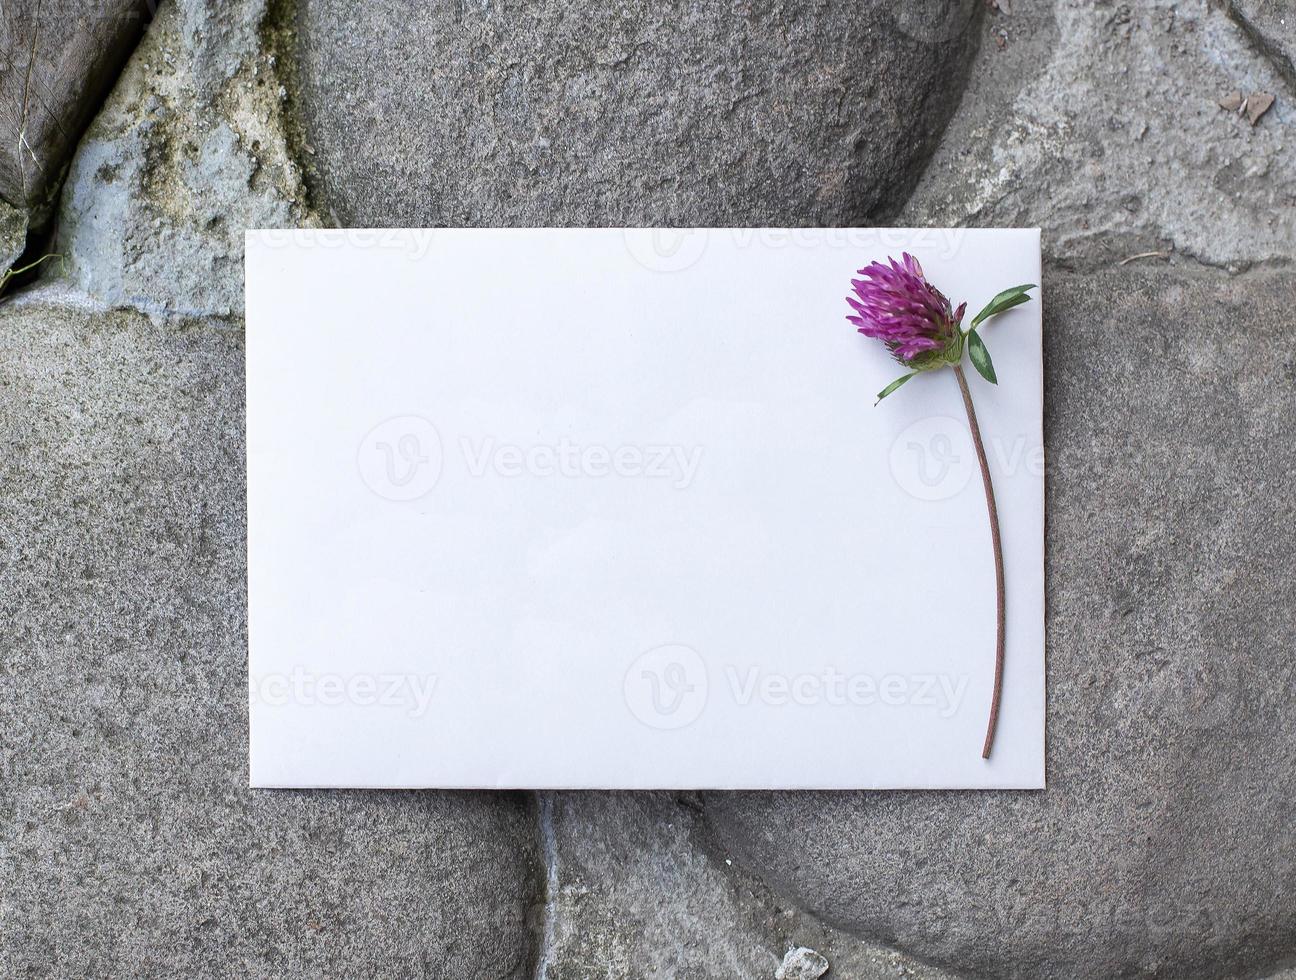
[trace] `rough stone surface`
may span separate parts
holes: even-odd
[[[1296,280],[1278,269],[1206,274],[1202,262],[1236,271],[1291,262],[1296,233],[1296,37],[1283,0],[997,0],[962,0],[600,4],[309,0],[178,0],[163,7],[76,151],[57,211],[66,278],[0,305],[0,535],[0,976],[408,976],[598,980],[779,978],[1159,978],[1296,980],[1293,699],[1296,357],[1290,319]],[[1042,794],[611,794],[269,793],[246,789],[246,630],[242,434],[242,249],[244,228],[316,224],[318,210],[341,224],[872,224],[1042,225],[1052,264],[1043,283],[1048,332],[1050,788]],[[39,227],[81,127],[50,100],[93,109],[106,20],[80,33],[62,11],[90,9],[84,0],[45,0],[0,11],[0,127],[12,131],[0,170],[0,255],[6,265],[23,252],[28,217]],[[1254,128],[1216,103],[1232,90],[1278,97]],[[1171,270],[1112,265],[1144,251]],[[34,85],[21,96],[35,36]]]
[[[274,57],[263,46],[258,31],[265,18],[264,3],[253,0],[184,0],[163,6],[73,160],[60,212],[59,251],[66,256],[69,279],[98,303],[174,315],[226,315],[242,313],[244,230],[256,227],[293,227],[315,223],[304,206],[299,172],[286,151],[281,114],[282,88],[274,71]]]
[[[27,226],[26,213],[0,201],[0,276],[13,265],[25,249]]]
[[[38,2],[5,3],[0,8],[0,132],[4,133],[0,163],[0,198],[40,216],[48,207],[75,143],[142,32],[151,6],[144,0],[42,0]]]
[[[814,3],[754,0],[723,4],[631,1],[580,5],[564,0],[508,5],[473,2],[302,0],[297,18],[298,94],[303,157],[311,161],[316,206],[344,225],[852,225],[894,213],[918,174],[959,96],[979,0],[818,0]]]
[[[1227,10],[1262,54],[1269,58],[1296,95],[1296,9],[1289,0],[1226,0]]]
[[[133,313],[97,313],[49,303],[47,289],[6,303],[0,339],[0,431],[3,435],[0,572],[0,881],[0,976],[123,977],[530,976],[529,903],[535,893],[534,812],[524,797],[495,794],[250,791],[247,786],[242,330],[236,321],[152,321]]]
[[[1033,793],[707,794],[705,808],[720,838],[776,888],[839,927],[972,972],[1007,978],[1254,976],[1290,961],[1296,950],[1296,851],[1291,802],[1296,796],[1296,588],[1291,557],[1296,553],[1296,442],[1296,339],[1289,312],[1296,303],[1296,274],[1254,273],[1239,277],[1125,270],[1085,276],[1052,272],[1045,277],[1049,713],[1048,790]]]
[[[990,17],[963,103],[901,219],[914,225],[1043,226],[1045,253],[1075,268],[1101,267],[1143,252],[1161,252],[1238,270],[1257,262],[1290,260],[1296,233],[1296,90],[1219,4],[1204,0],[1144,0],[1136,4],[1100,0],[1055,0],[1050,4],[1011,3],[1011,14]],[[1277,101],[1256,127],[1219,107],[1218,100],[1233,91],[1275,93]]]
[[[816,980],[828,971],[829,965],[826,959],[815,951],[802,946],[788,951],[775,975],[775,980]]]
[[[808,946],[833,970],[828,976],[855,980],[950,980],[950,975],[905,956],[829,928],[785,900],[779,899],[758,879],[737,867],[713,838],[694,795],[659,793],[563,793],[542,795],[542,833],[549,875],[545,938],[539,975],[547,980],[735,980],[771,980],[779,975],[789,951]],[[809,969],[816,961],[808,954],[792,961]],[[786,973],[789,980],[819,973]]]

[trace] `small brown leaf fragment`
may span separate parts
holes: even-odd
[[[1255,126],[1261,117],[1268,111],[1275,101],[1275,96],[1269,93],[1255,92],[1246,99],[1246,115],[1251,125]]]
[[[1235,90],[1218,100],[1218,104],[1227,111],[1234,112],[1239,111],[1243,106],[1245,101],[1241,92]]]

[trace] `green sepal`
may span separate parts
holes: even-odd
[[[990,383],[997,384],[997,379],[989,352],[979,335],[972,332],[969,336],[968,351],[971,362],[981,376]]]
[[[1023,303],[1030,299],[1026,292],[1036,287],[1033,283],[1013,287],[1003,291],[994,297],[973,319],[969,327],[969,333],[976,330],[980,323],[992,316],[996,315]]]
[[[896,379],[889,384],[879,393],[875,402],[875,407],[883,399],[898,389],[906,382],[916,375],[919,372],[911,372]]]

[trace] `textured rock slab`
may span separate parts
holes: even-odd
[[[1054,274],[1045,279],[1049,717],[1047,790],[1037,793],[713,794],[704,802],[720,838],[776,888],[838,926],[977,974],[1017,978],[1254,976],[1296,954],[1296,847],[1291,802],[1296,796],[1296,592],[1296,446],[1290,434],[1296,411],[1296,343],[1289,312],[1296,303],[1296,275],[1190,276],[1125,272],[1082,277]]]
[[[546,942],[540,975],[548,980],[641,980],[646,977],[685,980],[766,980],[817,977],[816,964],[826,959],[832,976],[860,980],[949,980],[949,974],[832,929],[770,893],[768,887],[732,863],[712,837],[693,796],[658,793],[544,793],[541,804],[549,873]]]
[[[957,103],[978,0],[769,2],[588,4],[557,0],[511,5],[453,2],[305,0],[297,14],[298,88],[304,152],[314,163],[317,203],[347,225],[614,225],[619,224],[850,225],[894,211],[920,171],[948,115]]]
[[[25,209],[41,210],[57,187],[75,143],[142,32],[152,5],[144,0],[33,0],[0,6],[0,130],[5,134],[0,155],[0,197]]]
[[[0,578],[0,774],[0,976],[463,976],[499,978],[529,976],[528,904],[534,893],[534,813],[523,798],[474,794],[251,792],[247,787],[242,331],[238,324],[196,320],[163,327],[132,313],[97,314],[47,305],[30,294],[5,306],[0,342],[0,426],[4,442],[0,527],[5,537]]]
[[[314,223],[304,206],[298,170],[287,154],[281,116],[282,89],[259,30],[265,15],[264,4],[255,0],[183,0],[163,7],[77,151],[70,170],[60,212],[58,249],[66,256],[68,276],[76,286],[105,306],[127,306],[167,315],[239,315],[243,309],[243,231],[255,227],[292,227]]]
[[[806,947],[798,947],[788,951],[775,975],[775,980],[816,980],[829,970],[829,965],[826,959],[817,952]]]
[[[963,102],[901,218],[913,225],[1043,226],[1045,252],[1076,267],[1104,266],[1147,251],[1179,252],[1210,264],[1240,269],[1259,261],[1289,259],[1296,241],[1296,91],[1221,6],[1204,0],[1146,0],[1136,3],[1054,0],[1046,4],[1011,3],[1012,14],[985,18],[985,34]],[[1232,91],[1275,93],[1278,101],[1255,126],[1219,107],[1218,101]],[[1296,15],[1288,5],[1288,25]]]
[[[25,249],[27,226],[26,213],[0,201],[0,277],[7,270],[11,268]]]
[[[1296,8],[1287,0],[1227,0],[1227,8],[1230,14],[1262,53],[1270,59],[1291,88],[1296,91]]]

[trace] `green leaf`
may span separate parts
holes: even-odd
[[[968,349],[971,362],[984,379],[993,384],[997,384],[997,379],[990,355],[979,334],[971,333],[969,337]]]
[[[1031,297],[1024,293],[1018,293],[1003,299],[993,302],[974,319],[974,326],[991,317],[1028,301]]]
[[[972,320],[968,332],[974,331],[980,323],[992,316],[996,315],[1023,303],[1031,299],[1027,293],[1030,289],[1035,288],[1035,284],[1026,284],[1013,287],[1003,291],[994,297]]]
[[[885,387],[878,395],[875,402],[875,406],[883,399],[895,391],[911,378],[915,376],[917,372],[912,372],[896,379]]]

